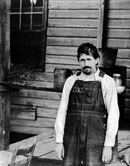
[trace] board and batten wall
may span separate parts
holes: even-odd
[[[86,42],[90,42],[97,46],[98,44],[97,38],[99,40],[103,39],[106,47],[116,47],[118,50],[116,65],[122,65],[127,66],[126,90],[126,94],[130,96],[130,5],[129,0],[109,0],[106,5],[108,6],[105,10],[105,16],[104,29],[104,34],[99,39],[100,26],[99,22],[100,10],[99,12],[100,4],[101,0],[48,0],[48,14],[47,37],[46,47],[45,68],[45,72],[41,71],[37,71],[36,73],[39,79],[32,84],[32,86],[40,87],[53,88],[54,82],[54,68],[65,68],[74,69],[78,68],[78,63],[76,57],[78,47],[81,43]],[[60,92],[41,90],[22,89],[18,91],[12,92],[11,97],[11,131],[33,134],[38,134],[44,132],[54,132],[54,127],[55,119],[61,96]],[[125,101],[125,109],[126,117],[129,113],[130,116],[130,99],[126,98]]]

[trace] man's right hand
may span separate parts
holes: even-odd
[[[63,143],[56,143],[55,151],[57,156],[58,156],[59,159],[63,160],[64,156],[64,148]]]

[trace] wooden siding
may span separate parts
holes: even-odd
[[[99,6],[100,0],[86,1],[64,1],[57,0],[54,5],[54,0],[50,0],[49,11],[48,26],[47,39],[46,62],[46,72],[53,73],[55,67],[76,68],[78,65],[76,58],[77,51],[77,47],[83,42],[90,42],[96,45],[97,43],[97,32],[98,28],[99,10]],[[104,41],[107,47],[115,47],[118,49],[118,53],[116,63],[116,65],[122,65],[127,66],[126,92],[128,96],[130,93],[130,16],[130,4],[128,0],[123,1],[119,0],[109,0],[106,4],[107,12],[107,16],[105,16],[106,21],[104,23]],[[126,111],[130,113],[129,103],[129,99],[126,98]],[[67,4],[64,6],[64,2]]]
[[[27,133],[32,134],[39,134],[42,132],[54,132],[54,125],[58,107],[59,106],[59,102],[61,97],[61,93],[48,91],[30,90],[23,89],[19,91],[17,91],[12,93],[11,98],[11,130],[17,132]]]
[[[78,47],[81,43],[86,42],[90,42],[97,46],[97,39],[99,31],[98,29],[100,12],[99,11],[100,4],[100,0],[49,0],[48,5],[48,14],[47,37],[46,51],[45,64],[45,72],[39,70],[36,73],[39,79],[32,84],[33,87],[40,87],[53,88],[54,84],[54,70],[56,67],[61,68],[67,68],[74,69],[78,68],[78,63],[76,57]],[[52,91],[38,90],[21,89],[20,91],[13,92],[11,95],[11,130],[13,131],[34,134],[38,134],[42,132],[48,132],[46,131],[54,132],[54,127],[55,119],[61,96],[61,93],[56,92]],[[116,65],[122,65],[127,66],[126,83],[126,94],[130,96],[130,16],[130,5],[129,0],[109,0],[109,4],[107,1],[107,16],[105,15],[106,20],[104,26],[104,31],[103,40],[106,47],[114,47],[118,48],[118,53],[116,63]],[[130,113],[130,99],[126,97],[125,102],[125,114],[127,118]]]

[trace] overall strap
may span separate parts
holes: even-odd
[[[99,75],[99,76],[103,78],[105,74],[104,72],[100,70]]]

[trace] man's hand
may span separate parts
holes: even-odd
[[[111,161],[112,157],[112,148],[107,146],[106,145],[103,149],[102,156],[102,162],[107,163],[109,163]]]
[[[64,148],[63,143],[56,143],[55,151],[57,156],[58,156],[58,159],[59,157],[62,161],[64,157]]]

